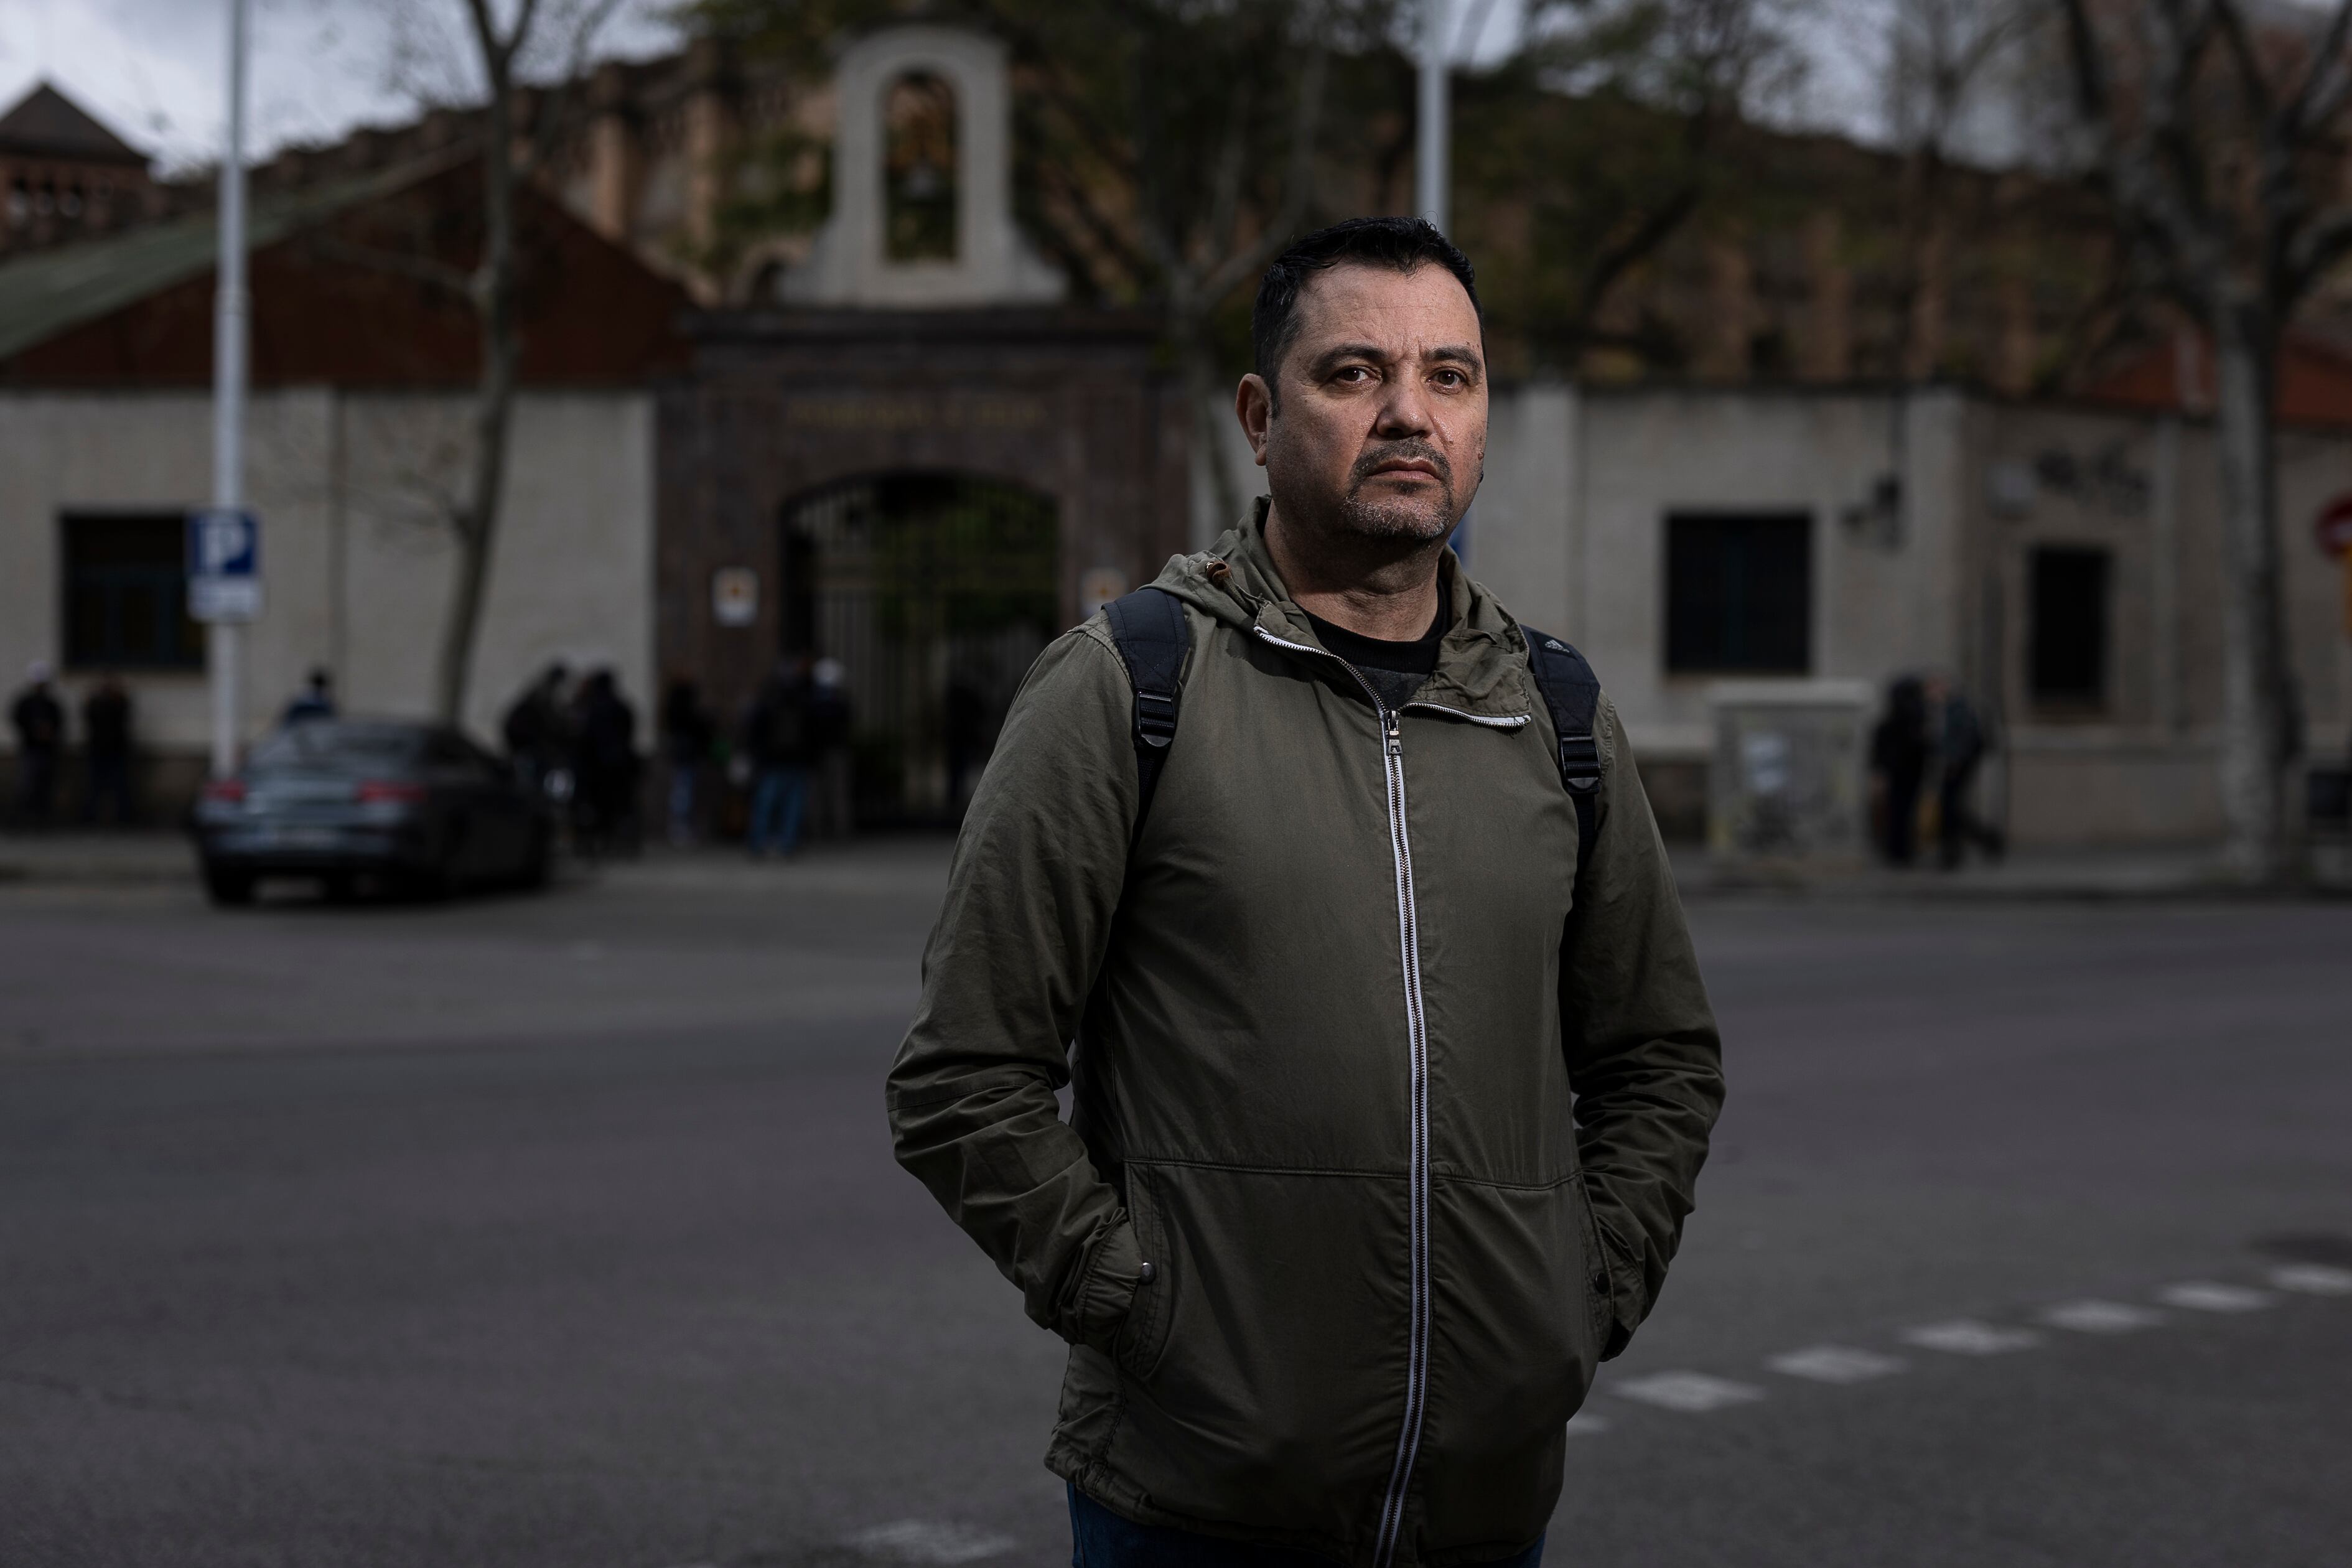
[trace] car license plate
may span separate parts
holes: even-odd
[[[333,827],[316,826],[265,825],[257,829],[255,835],[258,847],[266,848],[297,850],[334,848],[341,841],[341,833]]]

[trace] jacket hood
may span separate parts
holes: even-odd
[[[1526,679],[1526,643],[1517,624],[1492,595],[1463,571],[1458,559],[1449,550],[1441,555],[1440,591],[1449,596],[1449,627],[1442,640],[1436,669],[1414,697],[1413,704],[1457,710],[1483,719],[1525,719],[1531,711]],[[1305,612],[1291,599],[1267,549],[1264,532],[1271,500],[1261,496],[1244,517],[1206,552],[1171,557],[1153,584],[1238,632],[1327,653]]]

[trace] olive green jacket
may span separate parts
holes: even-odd
[[[1604,816],[1589,866],[1517,625],[1446,558],[1452,618],[1435,672],[1401,712],[1387,712],[1290,602],[1265,551],[1265,505],[1207,554],[1173,559],[1158,583],[1185,603],[1192,637],[1177,735],[1139,836],[1129,680],[1101,615],[1055,641],[1030,671],[963,824],[944,910],[926,952],[922,1005],[888,1078],[897,1154],[1023,1291],[1030,1316],[1073,1344],[1048,1467],[1124,1516],[1216,1535],[1295,1545],[1367,1567],[1483,1563],[1528,1546],[1546,1528],[1562,1481],[1565,1422],[1656,1298],[1722,1097],[1717,1037],[1662,847],[1612,708],[1599,712]],[[1059,1116],[1055,1090],[1075,1079],[1072,1121]]]

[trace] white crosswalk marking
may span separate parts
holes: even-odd
[[[2276,1303],[2278,1290],[2352,1298],[2352,1268],[2313,1263],[2282,1265],[2269,1270],[2264,1280],[2273,1289],[2206,1279],[2176,1282],[2155,1290],[2155,1300],[2171,1308],[2217,1314],[2253,1312]],[[1763,1400],[1767,1392],[1758,1386],[1693,1371],[1659,1372],[1608,1384],[1601,1391],[1659,1408],[1694,1415]],[[1904,1358],[1869,1350],[1825,1342],[1769,1356],[1763,1364],[1773,1373],[1830,1384],[1859,1384],[1899,1373],[1910,1364]],[[2046,1342],[2039,1330],[1963,1318],[1916,1326],[1901,1331],[1900,1339],[1912,1345],[1956,1355],[1990,1356],[2026,1350]],[[2089,1298],[2055,1302],[2033,1314],[2045,1327],[2088,1334],[2119,1334],[2153,1328],[2171,1321],[2168,1313],[2148,1305]],[[1570,1436],[1591,1436],[1609,1431],[1612,1418],[1583,1411],[1567,1424]],[[961,1558],[906,1558],[909,1561],[966,1561]]]
[[[2273,1270],[2269,1276],[2269,1282],[2283,1289],[2319,1295],[2352,1295],[2352,1269],[2315,1264],[2284,1266]]]
[[[2163,1314],[2147,1307],[2097,1300],[2088,1300],[2060,1303],[2040,1313],[2040,1321],[2051,1326],[2080,1332],[2097,1333],[2120,1333],[2153,1326],[2163,1321]]]
[[[2269,1293],[2244,1287],[2210,1281],[2190,1281],[2167,1287],[2158,1292],[2158,1299],[2171,1306],[2190,1310],[2212,1312],[2241,1312],[2259,1310],[2271,1304],[2273,1299]]]
[[[1982,1356],[2019,1351],[2042,1343],[2042,1335],[2029,1330],[2002,1327],[1966,1318],[1905,1330],[1901,1337],[1909,1343],[1949,1353]]]
[[[1675,1371],[1646,1375],[1613,1384],[1608,1391],[1622,1397],[1684,1413],[1702,1413],[1764,1398],[1762,1389],[1695,1372]]]
[[[846,1537],[842,1543],[864,1557],[881,1563],[917,1564],[958,1564],[976,1563],[1003,1555],[1016,1544],[1008,1537],[964,1525],[918,1521],[901,1521],[871,1527]]]
[[[1870,1351],[1833,1345],[1817,1345],[1771,1357],[1765,1363],[1771,1370],[1793,1376],[1835,1384],[1855,1384],[1902,1372],[1906,1363],[1898,1358]]]

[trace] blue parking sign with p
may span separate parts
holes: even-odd
[[[251,513],[235,510],[192,510],[187,519],[186,561],[189,614],[198,621],[234,621],[253,619],[259,610],[258,521]]]

